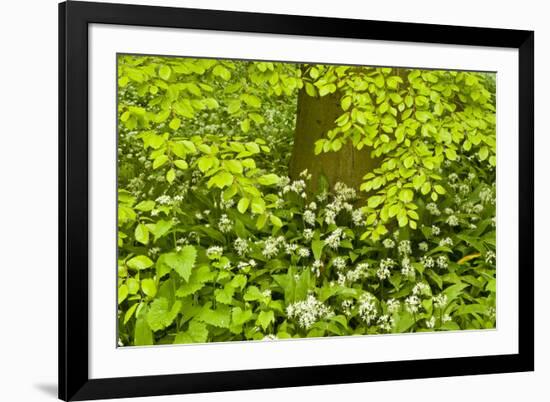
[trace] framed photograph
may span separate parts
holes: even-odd
[[[534,257],[533,244],[534,32],[526,31],[69,1],[59,5],[59,235],[59,397],[65,401],[527,371],[534,370]]]

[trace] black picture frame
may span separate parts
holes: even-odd
[[[70,1],[59,5],[59,398],[65,400],[81,400],[282,387],[496,373],[534,371],[534,32],[529,31],[329,18],[130,5]],[[83,312],[88,311],[88,174],[88,27],[91,23],[295,35],[514,48],[519,51],[519,256],[517,264],[519,280],[519,342],[517,354],[368,363],[221,372],[96,379],[89,379],[88,318]]]

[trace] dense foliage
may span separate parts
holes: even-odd
[[[118,169],[118,260],[119,345],[139,345],[448,330],[494,328],[496,319],[495,210],[495,76],[484,73],[235,61],[122,55],[118,61],[119,164]],[[315,153],[337,152],[350,140],[357,149],[368,147],[380,163],[372,172],[362,172],[363,184],[357,189],[340,182],[331,187],[323,177],[314,178],[306,171],[290,180],[287,165],[292,154],[298,90],[318,98],[337,93],[341,113],[326,137],[315,143]],[[312,180],[318,180],[315,192],[309,191]]]

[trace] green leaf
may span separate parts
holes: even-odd
[[[148,278],[141,280],[141,287],[144,293],[148,296],[152,298],[154,298],[157,292],[157,288],[154,280],[149,278]]]
[[[174,163],[176,167],[182,170],[184,170],[188,169],[188,163],[184,160],[175,160]]]
[[[252,213],[257,214],[262,214],[265,212],[266,206],[265,202],[262,198],[256,197],[258,198],[253,198],[251,202],[251,209]]]
[[[174,169],[172,168],[167,172],[166,177],[166,179],[170,184],[175,180],[176,174]]]
[[[270,310],[271,311],[261,311],[256,322],[261,326],[264,331],[269,327],[269,325],[275,321],[274,312]]]
[[[147,228],[144,224],[138,224],[136,227],[134,234],[136,240],[141,243],[145,245],[147,245],[149,241],[149,232]]]
[[[149,268],[153,265],[153,261],[148,257],[144,255],[141,255],[134,257],[127,261],[127,266],[130,268],[137,270],[143,270]]]
[[[407,203],[412,202],[412,201],[414,197],[414,192],[410,189],[401,189],[401,191],[399,193],[399,198],[402,202]]]
[[[325,243],[324,240],[313,240],[312,243],[312,249],[315,260],[319,260],[321,259],[322,251],[324,247]]]
[[[197,252],[194,246],[188,245],[183,247],[181,251],[162,254],[159,258],[158,264],[162,265],[163,264],[170,268],[174,270],[187,282],[191,274],[197,256]]]
[[[283,223],[280,218],[274,215],[270,215],[270,220],[273,225],[278,227],[282,227],[283,225]]]
[[[146,200],[139,203],[134,208],[144,212],[146,212],[151,211],[155,206],[155,202],[150,200]]]
[[[245,197],[242,197],[238,203],[237,208],[237,209],[240,213],[244,214],[248,208],[248,207],[250,203],[250,199]]]
[[[137,318],[135,327],[134,332],[134,346],[152,345],[154,343],[153,334],[149,326],[145,317],[141,316]]]
[[[232,323],[239,326],[251,320],[253,316],[253,314],[252,310],[243,310],[239,307],[234,307],[232,310],[231,315],[232,319]]]
[[[181,308],[181,303],[178,299],[170,308],[168,299],[162,297],[154,300],[151,304],[146,316],[147,322],[150,328],[154,331],[158,331],[170,326],[178,314]]]
[[[123,284],[118,287],[118,304],[120,304],[127,298],[129,291],[128,293],[128,288],[126,284]]]
[[[171,73],[171,69],[170,67],[166,65],[162,65],[159,70],[159,77],[163,79],[164,80],[168,80],[170,77]]]
[[[170,121],[169,126],[172,130],[176,130],[180,127],[181,123],[181,120],[179,118],[175,118]]]
[[[220,189],[228,186],[232,184],[234,179],[233,175],[231,173],[225,172],[220,172],[214,176],[209,180],[207,185],[209,189],[211,187],[214,185]]]
[[[204,309],[203,310],[198,317],[198,319],[210,325],[222,328],[228,328],[230,323],[231,311],[229,307],[224,305],[220,305],[217,309],[213,310],[208,308]]]
[[[265,186],[272,185],[279,183],[280,179],[278,175],[271,173],[273,174],[266,174],[258,178],[258,183]]]
[[[163,154],[154,159],[153,164],[153,169],[157,169],[163,165],[169,160],[168,156]]]
[[[140,303],[134,303],[126,312],[124,316],[124,324],[127,324],[130,319],[131,319],[139,304]]]

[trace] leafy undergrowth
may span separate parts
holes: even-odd
[[[404,174],[395,192],[396,202],[384,205],[392,195],[367,189],[355,189],[338,182],[332,190],[321,176],[315,193],[308,191],[312,179],[306,170],[295,181],[288,178],[288,159],[292,152],[297,90],[307,84],[299,69],[281,63],[278,80],[253,80],[265,63],[121,56],[119,62],[118,329],[120,346],[204,342],[211,342],[494,328],[496,319],[495,210],[495,159],[490,162],[487,147],[473,149],[462,136],[444,158],[425,176]],[[435,184],[425,191],[428,176]],[[410,165],[406,154],[398,164]],[[351,107],[345,100],[343,110]]]

